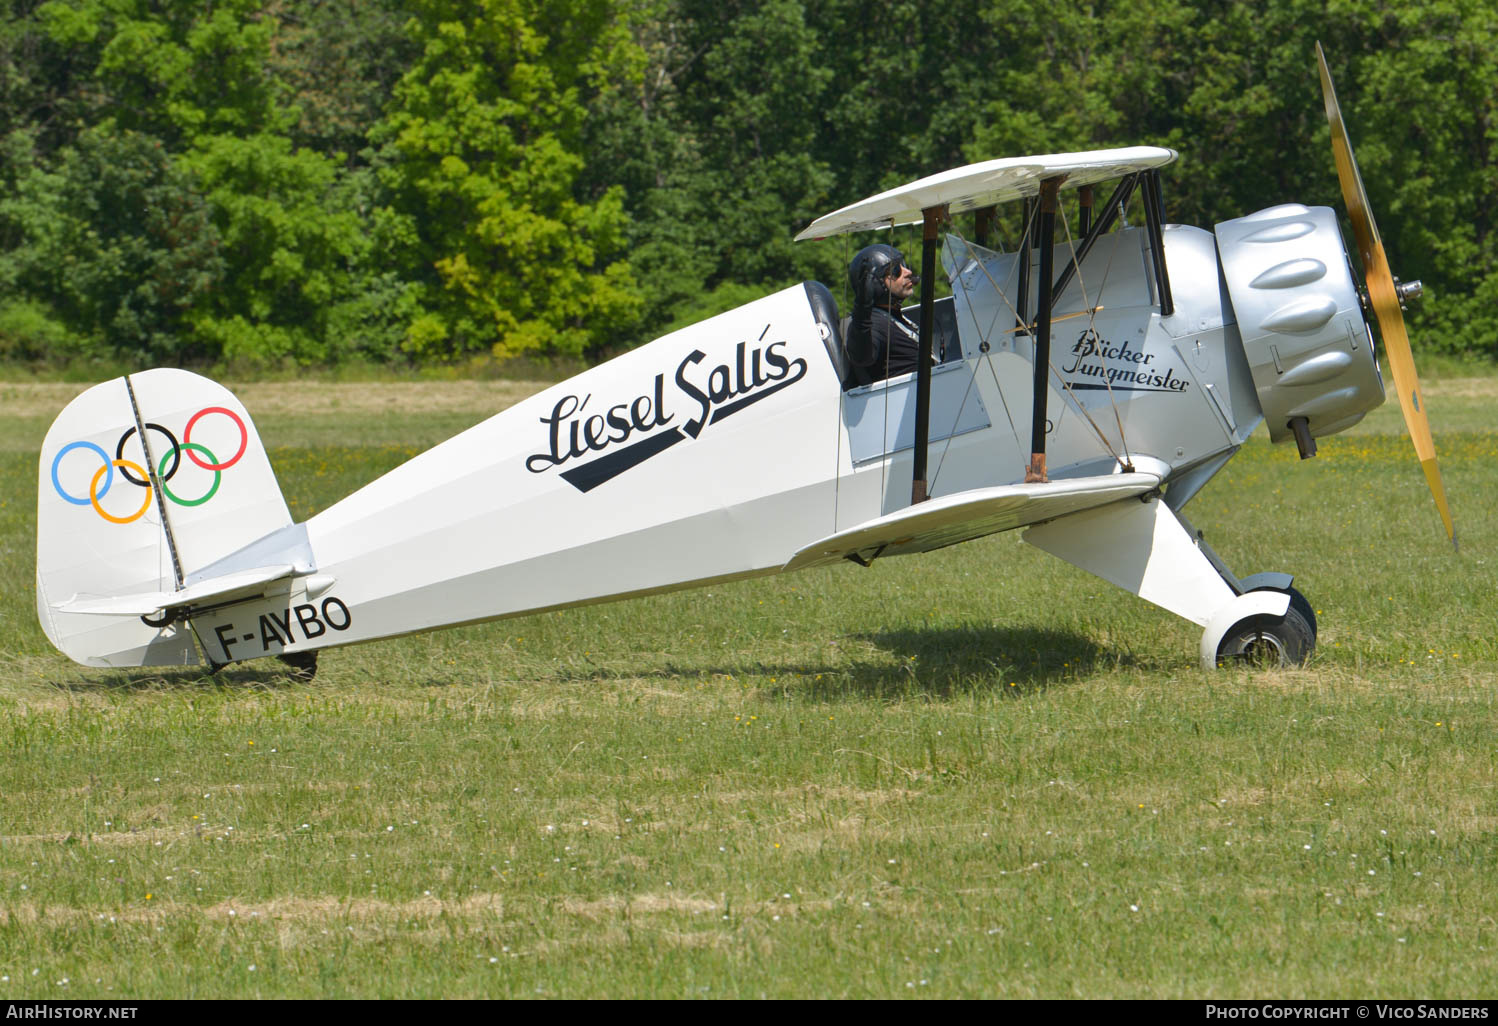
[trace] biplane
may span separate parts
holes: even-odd
[[[854,384],[838,304],[828,287],[808,281],[658,339],[532,396],[414,458],[304,522],[293,522],[248,410],[224,387],[180,369],[145,370],[88,389],[63,410],[46,436],[39,463],[37,609],[48,638],[74,661],[97,666],[222,665],[276,655],[309,675],[321,648],[808,567],[873,563],[1018,528],[1026,541],[1202,627],[1200,662],[1209,667],[1240,658],[1298,664],[1314,650],[1317,617],[1285,572],[1235,576],[1183,510],[1264,421],[1273,442],[1294,442],[1303,458],[1385,400],[1370,321],[1378,323],[1400,401],[1448,535],[1455,539],[1400,307],[1419,287],[1392,278],[1318,46],[1336,165],[1361,260],[1361,282],[1352,269],[1333,209],[1285,203],[1203,229],[1166,222],[1161,172],[1178,154],[1150,146],[992,160],[933,175],[826,214],[798,235],[805,239],[920,223],[924,280],[916,309],[922,357],[914,373]],[[1020,203],[1022,238],[1006,252],[986,235],[997,203]],[[935,300],[935,274],[950,282],[951,296]],[[956,226],[971,212],[976,227],[968,238]]]

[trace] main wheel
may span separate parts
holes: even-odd
[[[1315,648],[1315,632],[1295,604],[1292,597],[1292,603],[1283,616],[1257,615],[1248,617],[1234,624],[1224,636],[1218,646],[1216,657],[1218,665],[1237,663],[1260,667],[1298,666],[1307,661]]]
[[[1252,589],[1256,591],[1276,591],[1290,596],[1290,608],[1299,612],[1309,626],[1313,640],[1318,636],[1318,626],[1315,612],[1308,600],[1298,589],[1291,587],[1283,589],[1266,587]]]

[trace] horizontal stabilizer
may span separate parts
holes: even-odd
[[[787,571],[828,564],[853,555],[862,559],[928,551],[991,534],[1053,519],[1152,491],[1161,483],[1157,475],[1138,471],[1126,474],[1114,474],[1032,484],[1017,484],[965,491],[914,505],[824,538],[799,550],[784,566]]]
[[[218,604],[231,599],[247,598],[264,592],[267,584],[293,576],[296,567],[286,564],[241,571],[199,582],[178,591],[156,591],[101,598],[75,596],[52,607],[59,612],[122,616],[136,616],[152,614],[170,607],[201,607],[210,603]]]

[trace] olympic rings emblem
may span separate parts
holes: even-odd
[[[244,455],[248,447],[249,433],[242,419],[233,410],[217,406],[201,409],[188,420],[180,441],[168,428],[156,423],[145,423],[145,429],[162,434],[171,445],[163,454],[157,472],[163,494],[175,504],[188,507],[199,506],[209,501],[219,489],[224,471],[236,465]],[[138,429],[132,425],[120,436],[113,458],[99,445],[86,441],[70,442],[59,450],[51,464],[51,478],[55,490],[64,501],[77,506],[91,506],[98,515],[110,523],[128,524],[142,517],[151,505],[153,496],[149,472],[139,464],[124,457],[125,446]],[[239,431],[241,438],[237,449],[231,457],[221,462],[207,446],[191,440],[194,429],[204,417],[211,414],[221,414],[230,418]],[[62,486],[59,471],[63,458],[75,450],[86,450],[98,456],[101,465],[90,478],[86,496],[73,495]],[[213,482],[204,494],[195,498],[184,498],[174,493],[166,484],[181,470],[183,454],[196,466],[213,473]],[[121,516],[106,511],[100,502],[114,484],[116,467],[126,483],[142,488],[146,493],[140,507],[132,513]]]

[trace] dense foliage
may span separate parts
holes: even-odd
[[[1328,0],[957,0],[940,6],[900,0],[873,6],[851,0],[300,0],[0,0],[0,360],[295,364],[463,361],[530,353],[584,358],[635,345],[675,326],[810,276],[839,285],[850,242],[792,244],[793,233],[819,214],[923,173],[994,156],[1145,143],[1172,145],[1183,157],[1166,175],[1170,219],[1203,225],[1286,200],[1340,205],[1314,67],[1314,41],[1326,45],[1375,211],[1397,272],[1425,279],[1428,299],[1412,315],[1418,345],[1498,357],[1497,161],[1498,15],[1484,0],[1413,0],[1399,5]]]

